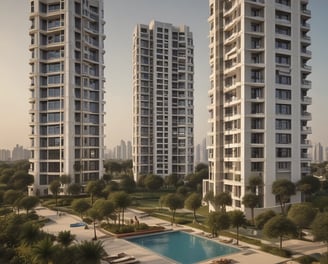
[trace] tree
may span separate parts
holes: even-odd
[[[82,219],[84,213],[88,211],[87,210],[91,207],[89,203],[84,199],[77,199],[72,202],[72,207],[76,212],[80,213]]]
[[[251,176],[248,181],[248,188],[252,193],[259,194],[259,189],[262,185],[263,187],[263,180],[261,176],[255,175],[257,176]]]
[[[80,194],[81,190],[81,185],[77,183],[72,183],[74,184],[70,184],[67,189],[67,192],[71,195],[76,195]]]
[[[127,193],[123,191],[118,191],[120,192],[116,192],[109,195],[109,200],[113,202],[116,208],[119,208],[122,213],[122,225],[124,225],[124,212],[127,207],[131,204],[131,199],[128,193]],[[119,223],[120,225],[120,222]]]
[[[60,189],[61,184],[60,184],[59,180],[55,180],[51,182],[49,186],[50,191],[51,191],[55,198],[55,202],[57,208],[58,205],[58,196]]]
[[[144,181],[145,187],[149,190],[156,191],[160,189],[163,185],[164,181],[163,178],[157,175],[149,174],[151,175],[147,175]]]
[[[181,186],[179,186],[176,191],[176,193],[182,195],[184,197],[186,197],[191,190],[190,187],[183,185]]]
[[[254,193],[246,193],[242,199],[242,202],[246,208],[250,208],[251,210],[251,215],[252,223],[254,226],[254,208],[258,206],[259,202],[259,196]]]
[[[98,199],[94,204],[94,206],[93,206],[99,213],[102,219],[103,218],[104,218],[108,221],[109,218],[113,218],[113,214],[115,210],[115,207],[113,202],[108,200],[102,199]]]
[[[101,215],[97,209],[95,208],[90,208],[87,212],[88,216],[90,216],[92,218],[93,222],[94,236],[93,240],[97,240],[96,227],[96,222],[97,220],[101,220],[102,219]]]
[[[184,204],[184,200],[182,196],[178,194],[172,193],[171,194],[167,194],[165,197],[164,204],[171,210],[172,214],[172,221],[171,219],[172,226],[174,222],[175,224],[175,214],[177,209],[179,209],[183,208]]]
[[[35,196],[25,196],[27,197],[23,197],[19,202],[20,207],[26,210],[26,214],[28,214],[30,210],[37,206],[39,203],[39,198]]]
[[[256,228],[261,230],[268,221],[275,216],[276,216],[276,213],[272,210],[267,210],[256,216],[255,221]]]
[[[205,195],[203,199],[206,203],[213,202],[214,202],[214,193],[211,189],[210,191],[208,191]]]
[[[90,264],[100,264],[101,262],[101,258],[105,256],[106,253],[103,246],[102,241],[84,241],[77,245],[77,263]]]
[[[54,256],[55,252],[55,248],[52,241],[48,235],[46,238],[38,242],[32,249],[32,251],[34,258],[35,263],[37,263],[46,264],[51,263],[52,259]]]
[[[299,236],[301,240],[302,238],[302,229],[303,229],[310,226],[314,219],[316,214],[316,210],[313,208],[311,204],[305,203],[301,203],[303,204],[293,204],[288,212],[288,218],[293,221],[298,228],[299,232]]]
[[[32,245],[37,242],[39,241],[41,235],[40,228],[39,226],[29,221],[23,224],[20,229],[20,239],[24,244],[28,245]]]
[[[68,175],[62,175],[59,179],[60,182],[63,186],[64,194],[66,195],[68,191],[68,187],[71,182],[71,177]]]
[[[295,224],[290,220],[283,215],[277,215],[272,218],[265,224],[263,229],[263,233],[270,238],[279,238],[280,240],[279,246],[281,250],[282,248],[282,244],[283,236],[288,235],[295,235],[297,234],[297,230]]]
[[[17,190],[13,190],[11,189],[6,191],[3,196],[3,201],[4,203],[9,205],[13,208],[17,207],[18,211],[19,209],[19,202],[23,197],[24,196],[22,192]]]
[[[59,243],[66,248],[71,245],[75,238],[75,235],[71,234],[71,232],[66,230],[64,231],[60,231],[57,236],[57,240],[58,242]]]
[[[274,180],[272,187],[272,192],[277,198],[280,204],[282,214],[285,214],[286,202],[287,204],[290,200],[290,197],[296,193],[296,187],[294,183],[286,179],[279,179],[275,181]]]
[[[321,184],[318,178],[311,176],[304,176],[296,185],[298,190],[304,193],[305,198],[305,202],[308,201],[309,203],[310,199],[311,195],[312,195],[320,190],[321,186]]]
[[[27,186],[33,183],[34,182],[34,178],[33,176],[28,174],[27,171],[23,170],[17,170],[12,177],[9,182],[9,187],[10,185],[13,189],[18,190],[25,192],[27,191]]]
[[[230,224],[230,220],[228,214],[224,212],[217,211],[215,212],[210,212],[207,219],[207,223],[210,229],[211,229],[212,237],[214,237],[218,236],[220,231],[225,229],[229,228]]]
[[[104,189],[105,185],[103,181],[101,180],[93,180],[88,182],[85,190],[90,196],[91,201],[91,205],[93,205],[94,201],[94,196],[101,196],[102,194],[102,190]]]
[[[221,208],[222,212],[226,212],[226,206],[228,206],[232,205],[232,201],[231,194],[228,192],[222,192],[218,194],[214,197],[214,203],[217,208]]]
[[[194,222],[198,223],[197,222],[196,215],[196,210],[200,208],[201,206],[201,195],[200,195],[196,193],[191,193],[193,194],[189,195],[185,201],[185,207],[188,209],[193,210]]]
[[[133,178],[127,175],[123,175],[121,178],[119,185],[121,189],[127,192],[127,193],[131,193],[135,191],[136,187],[136,184]]]
[[[235,210],[228,213],[228,214],[230,218],[230,222],[233,227],[236,227],[237,241],[237,246],[239,243],[239,228],[241,227],[245,227],[247,223],[247,221],[244,213],[243,212],[238,210]]]
[[[327,244],[327,247],[328,245],[328,212],[323,212],[325,213],[318,213],[315,218],[312,224],[312,233],[316,241],[321,241]],[[328,253],[328,247],[327,248],[327,255]]]
[[[179,179],[177,175],[175,174],[171,174],[167,176],[166,176],[164,180],[165,181],[165,185],[170,186],[174,186],[176,189],[177,185]]]

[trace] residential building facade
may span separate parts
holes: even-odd
[[[90,180],[95,180],[101,178],[103,174],[104,142],[104,41],[104,27],[103,0],[97,0],[39,0],[30,0],[30,18],[31,26],[29,32],[31,43],[29,49],[31,53],[31,58],[29,62],[31,68],[30,75],[30,134],[31,149],[30,174],[34,176],[34,184],[29,187],[29,195],[47,195],[49,184],[63,175],[70,175],[72,183],[78,183],[83,186]]]
[[[216,194],[225,191],[231,193],[233,202],[230,209],[245,209],[241,201],[247,190],[249,177],[260,176],[264,184],[256,190],[261,198],[260,208],[271,208],[277,206],[278,202],[272,192],[272,183],[278,179],[287,179],[295,183],[309,173],[309,150],[311,146],[309,140],[311,115],[308,110],[311,100],[308,93],[311,88],[311,81],[307,79],[312,70],[308,62],[312,57],[309,48],[311,41],[309,34],[311,13],[307,6],[309,0],[209,0],[210,14],[208,19],[210,27],[210,65],[211,69],[210,80],[211,86],[209,91],[210,103],[209,107],[210,125],[208,148],[209,158],[209,179],[204,181],[203,186],[204,195],[211,190]],[[291,202],[301,202],[300,193],[291,197]]]
[[[132,142],[133,162],[133,170],[135,181],[140,175],[155,174],[163,177],[170,174],[175,174],[181,177],[193,172],[194,138],[194,113],[193,98],[194,87],[193,36],[188,26],[173,26],[172,24],[153,21],[148,25],[137,25],[133,34],[133,138]]]

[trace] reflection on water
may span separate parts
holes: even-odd
[[[127,239],[130,241],[144,247],[149,249],[159,254],[172,259],[182,264],[189,264],[212,258],[229,254],[234,253],[239,251],[239,249],[225,245],[217,243],[211,240],[196,236],[180,231],[170,232],[153,235],[141,236]]]

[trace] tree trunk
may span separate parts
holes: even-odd
[[[96,229],[96,223],[94,222],[96,222],[95,218],[93,222],[94,228],[94,240],[97,240]]]
[[[194,219],[195,223],[197,223],[196,214],[196,210],[194,209],[193,213],[194,215]]]
[[[239,226],[237,226],[237,245],[239,245]]]
[[[173,210],[172,219],[172,226],[174,224],[175,220],[175,210]]]
[[[122,208],[122,225],[124,225],[124,208]]]
[[[254,208],[251,208],[251,213],[252,225],[256,224],[255,223],[254,218]]]
[[[282,242],[283,236],[280,236],[280,249],[282,249]]]

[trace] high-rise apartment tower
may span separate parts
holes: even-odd
[[[193,37],[188,26],[175,27],[171,24],[153,21],[148,25],[137,25],[133,35],[133,159],[133,168],[135,180],[141,175],[154,174],[163,177],[170,174],[175,174],[181,177],[193,172],[194,133],[193,129],[194,125],[193,86],[194,65],[193,58]]]
[[[308,63],[311,58],[309,31],[310,27],[308,22],[311,17],[311,13],[308,8],[308,0],[210,0],[210,14],[208,19],[210,27],[210,88],[209,92],[210,102],[209,108],[210,124],[208,147],[209,155],[209,179],[204,182],[203,189],[204,193],[211,190],[216,194],[226,191],[231,193],[233,201],[231,208],[244,210],[242,199],[246,192],[250,177],[257,176],[262,177],[263,185],[258,187],[256,193],[262,198],[259,206],[264,208],[275,207],[278,203],[271,191],[273,182],[278,179],[286,179],[296,182],[309,173],[310,158],[308,154],[310,143],[307,138],[312,131],[308,124],[311,118],[308,108],[312,100],[308,95],[312,83],[307,79],[312,70]],[[291,202],[300,202],[300,194],[291,197]]]
[[[103,173],[104,129],[104,27],[103,0],[30,0],[30,18],[31,26],[29,32],[31,39],[30,49],[31,57],[29,62],[31,67],[30,80],[30,102],[31,106],[30,113],[30,137],[31,147],[30,172],[35,178],[34,184],[28,188],[30,194],[44,195],[48,194],[48,185],[53,181],[63,175],[70,175],[72,183],[86,184],[89,180],[100,179]]]

